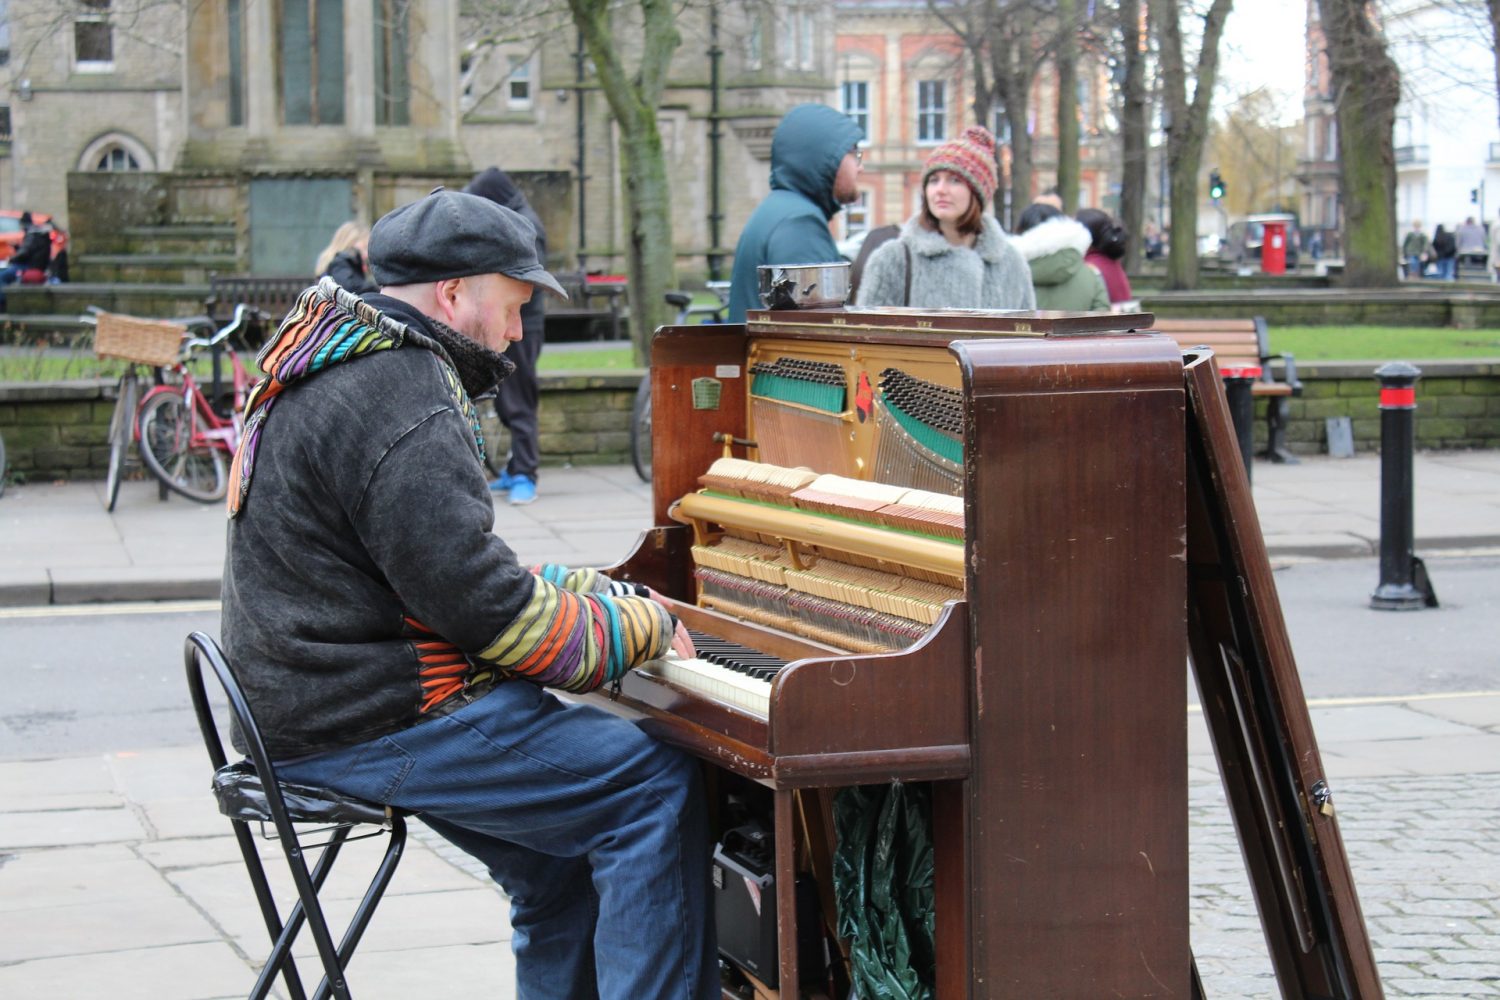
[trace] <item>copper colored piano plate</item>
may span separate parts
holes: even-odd
[[[1121,313],[1003,310],[944,310],[885,308],[877,311],[846,308],[778,311],[749,311],[746,325],[750,335],[805,336],[825,338],[834,331],[846,330],[883,338],[908,338],[914,335],[930,339],[936,334],[950,338],[1031,337],[1125,333],[1148,330],[1155,318],[1151,313]]]

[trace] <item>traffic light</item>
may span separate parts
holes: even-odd
[[[1212,199],[1216,201],[1222,199],[1225,193],[1225,185],[1218,170],[1215,169],[1210,172],[1209,187],[1209,193]]]
[[[1479,189],[1474,187],[1471,191],[1471,203],[1478,204],[1479,200]]]

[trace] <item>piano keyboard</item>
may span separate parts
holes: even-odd
[[[671,652],[661,659],[650,661],[638,667],[639,672],[761,716],[768,716],[772,677],[786,662],[745,646],[689,629],[698,656],[694,658],[682,658]]]

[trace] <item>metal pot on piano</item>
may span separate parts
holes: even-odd
[[[654,526],[612,574],[654,586],[701,641],[699,662],[659,662],[628,675],[615,693],[588,696],[720,769],[771,790],[781,984],[798,983],[796,875],[805,868],[827,883],[826,793],[843,785],[932,781],[938,998],[1202,996],[1188,941],[1186,714],[1182,653],[1189,647],[1284,997],[1380,997],[1380,987],[1332,810],[1312,806],[1322,773],[1247,490],[1211,356],[1185,357],[1170,338],[1149,334],[1150,315],[820,309],[750,313],[746,325],[662,327],[652,345]],[[1249,581],[1238,600],[1223,580]]]

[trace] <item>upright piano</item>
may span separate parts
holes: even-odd
[[[1185,354],[1143,315],[888,310],[752,311],[745,325],[663,327],[652,341],[653,526],[612,574],[655,587],[700,639],[700,661],[658,661],[591,697],[718,769],[771,790],[782,995],[799,982],[794,875],[812,840],[824,838],[818,795],[841,786],[930,781],[935,875],[936,996],[950,998],[1201,996],[1189,944],[1185,655],[1190,651],[1284,997],[1377,998],[1381,993],[1254,516],[1211,353]]]

